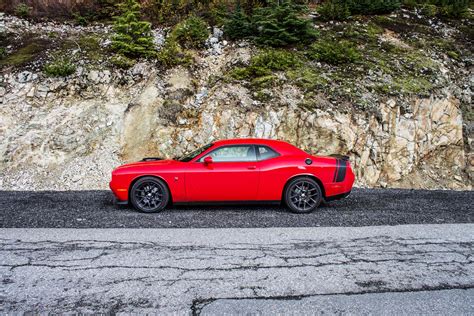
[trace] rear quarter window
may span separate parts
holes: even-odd
[[[280,156],[281,155],[271,148],[267,146],[259,145],[257,145],[257,158],[260,162],[261,161],[273,158]]]

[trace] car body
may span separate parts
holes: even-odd
[[[354,175],[347,157],[343,156],[313,156],[284,141],[263,139],[232,139],[213,142],[180,159],[162,160],[158,158],[146,158],[139,162],[125,164],[113,170],[110,186],[119,204],[131,202],[137,209],[147,212],[152,210],[140,209],[136,202],[147,198],[157,191],[167,195],[166,204],[153,211],[161,210],[170,203],[177,204],[183,203],[228,202],[285,202],[285,189],[293,179],[308,179],[308,183],[299,186],[301,190],[295,189],[300,199],[308,197],[304,193],[305,189],[320,192],[320,202],[346,197],[350,193],[354,180]],[[150,179],[151,183],[141,185],[142,191],[134,195],[134,185],[143,178]],[[160,186],[153,191],[150,186],[155,178]],[[133,195],[139,200],[134,201]]]

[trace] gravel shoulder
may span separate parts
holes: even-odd
[[[157,214],[141,214],[131,208],[114,205],[112,194],[108,191],[0,191],[0,227],[89,228],[195,228],[218,227],[224,228],[237,227],[305,227],[330,226],[357,226],[448,223],[474,223],[474,191],[443,191],[386,189],[355,189],[347,199],[332,202],[327,206],[320,207],[317,211],[311,214],[291,214],[284,208],[276,206],[198,206],[175,207]]]

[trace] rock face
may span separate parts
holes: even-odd
[[[256,102],[247,87],[222,81],[210,84],[214,75],[224,72],[230,61],[249,59],[249,47],[236,47],[218,55],[211,54],[198,60],[199,66],[191,70],[180,67],[161,72],[154,64],[140,63],[128,71],[90,70],[80,69],[69,79],[47,79],[35,73],[11,72],[3,75],[3,88],[0,92],[0,173],[0,190],[60,189],[90,189],[107,188],[111,170],[121,163],[140,159],[145,156],[161,156],[170,157],[180,155],[212,140],[236,137],[260,137],[286,140],[314,154],[340,153],[349,155],[356,173],[358,186],[380,186],[414,188],[440,188],[469,189],[473,187],[467,172],[473,168],[467,161],[463,138],[461,113],[458,100],[448,92],[427,98],[414,97],[400,104],[397,98],[386,98],[380,105],[377,114],[333,105],[321,96],[318,108],[306,109],[298,105],[302,93],[294,86],[286,85],[274,91],[271,103]]]
[[[463,120],[462,113],[472,113],[472,89],[474,85],[472,54],[467,53],[461,60],[449,60],[446,54],[431,50],[429,57],[420,58],[400,35],[386,30],[378,36],[381,44],[407,50],[407,56],[418,56],[410,62],[422,72],[436,71],[437,89],[424,94],[392,94],[390,86],[382,93],[362,79],[358,81],[343,73],[350,85],[330,86],[333,95],[315,87],[309,95],[294,81],[288,80],[289,73],[276,72],[270,77],[280,84],[267,86],[257,91],[247,82],[231,79],[229,74],[235,67],[248,64],[257,49],[246,42],[226,42],[220,29],[214,27],[202,51],[194,51],[192,65],[165,70],[154,62],[139,62],[126,71],[110,67],[105,51],[96,52],[110,44],[110,26],[98,25],[76,27],[54,22],[33,23],[0,13],[0,33],[9,34],[8,54],[38,44],[28,42],[33,32],[38,40],[48,38],[47,45],[43,43],[44,51],[27,63],[1,67],[0,80],[0,190],[87,189],[107,188],[111,170],[118,165],[148,156],[172,157],[181,155],[213,140],[242,137],[259,137],[285,140],[313,154],[328,154],[337,153],[350,155],[358,186],[378,187],[471,189],[474,179],[473,129],[471,117]],[[48,78],[40,70],[54,51],[71,55],[78,66],[74,74],[65,78]],[[359,103],[373,105],[365,109],[337,98],[340,93],[356,89],[361,86]],[[305,81],[317,81],[329,86],[332,77],[324,77],[335,69],[326,68],[327,73],[311,73],[301,76]],[[410,78],[398,84],[416,91],[429,81],[410,82]],[[162,46],[166,31],[156,28],[153,32],[157,49]],[[66,37],[74,47],[65,52],[56,49],[65,43],[50,39]],[[376,69],[366,72],[372,84],[380,78],[372,76]],[[395,79],[390,76],[379,77],[391,84]],[[443,24],[443,29],[458,35],[450,26]],[[431,38],[418,34],[412,40],[422,36],[425,41]],[[15,43],[24,40],[23,44],[15,48]],[[56,50],[47,51],[47,46],[53,46]]]

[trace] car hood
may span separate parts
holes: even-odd
[[[142,161],[125,164],[118,167],[115,170],[130,168],[134,167],[149,166],[162,166],[174,164],[178,164],[180,162],[173,160],[153,160],[151,161]]]

